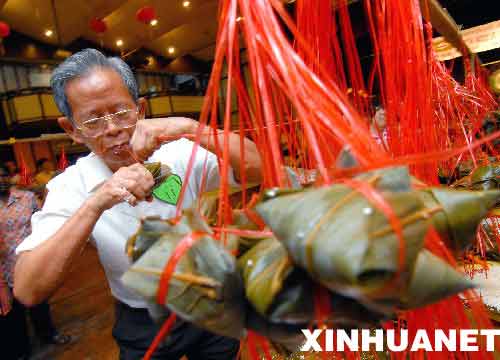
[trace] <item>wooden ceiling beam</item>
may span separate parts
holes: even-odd
[[[465,42],[456,23],[447,11],[441,6],[437,0],[419,0],[424,18],[432,24],[433,28],[437,31],[451,44],[458,50],[461,52],[466,51],[463,55],[476,56],[477,61],[481,64],[479,57],[471,51]]]

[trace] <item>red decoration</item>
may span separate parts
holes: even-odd
[[[107,26],[106,22],[102,19],[98,18],[93,18],[92,20],[91,18],[89,25],[92,30],[96,33],[98,34],[102,34],[107,31]]]
[[[24,159],[24,157],[22,153],[20,155],[20,167],[19,165],[20,178],[19,185],[22,186],[27,186],[31,185],[32,181],[32,177],[29,169]]]
[[[144,6],[139,9],[136,13],[136,19],[140,22],[144,23],[145,24],[149,24],[152,20],[156,18],[156,14],[155,9],[151,6]]]
[[[63,171],[68,167],[69,163],[66,156],[64,146],[62,146],[61,151],[61,152],[58,163],[58,170]]]
[[[10,34],[10,27],[7,23],[0,21],[0,38],[4,38],[9,36]]]

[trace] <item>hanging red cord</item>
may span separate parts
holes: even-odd
[[[64,146],[62,146],[61,149],[61,153],[59,158],[58,165],[57,167],[59,171],[63,171],[68,167],[69,163],[67,159]]]
[[[163,340],[163,339],[167,337],[170,331],[175,323],[176,319],[176,317],[175,313],[171,313],[160,329],[158,333],[155,337],[153,341],[143,358],[143,360],[150,360],[154,354],[154,353],[160,344]]]
[[[179,242],[165,266],[160,278],[157,293],[157,304],[164,305],[168,295],[169,284],[172,276],[178,263],[182,257],[195,243],[195,242],[206,234],[201,232],[194,232],[187,235]],[[144,360],[149,360],[163,339],[167,337],[176,320],[176,315],[172,312],[163,325],[150,346],[144,357]]]
[[[293,21],[280,0],[222,0],[214,63],[199,121],[200,125],[193,141],[199,145],[202,136],[212,135],[219,161],[220,187],[217,231],[225,233],[232,220],[229,199],[230,150],[229,141],[235,107],[237,105],[240,145],[246,136],[256,143],[262,161],[263,187],[287,187],[288,181],[284,173],[285,159],[281,147],[286,145],[291,156],[290,164],[297,168],[315,169],[319,174],[314,186],[333,183],[338,176],[386,166],[411,165],[411,172],[428,184],[437,184],[438,166],[448,159],[450,168],[470,155],[472,159],[480,159],[479,146],[499,137],[498,132],[475,142],[480,117],[487,113],[488,104],[477,100],[484,91],[480,76],[468,75],[465,86],[454,82],[448,70],[433,59],[428,28],[424,28],[420,6],[418,0],[365,0],[365,7],[375,54],[371,73],[367,82],[363,79],[346,1],[340,1],[338,10],[333,10],[331,1],[297,1],[297,24]],[[458,296],[418,311],[401,313],[406,325],[413,333],[420,328],[443,327],[464,328],[471,326]],[[386,115],[388,152],[371,135],[367,117],[371,112],[368,98],[377,83]],[[372,190],[361,184],[345,181],[380,207],[399,236],[400,242],[399,260],[405,256],[401,228],[391,209]],[[182,242],[176,250],[174,263],[167,264],[158,293],[158,301],[166,300],[169,279],[179,258],[195,241],[191,238]],[[360,164],[356,169],[340,170],[335,168],[336,155],[343,146],[348,147]],[[480,303],[469,293],[466,299],[479,326],[487,325]],[[435,233],[427,239],[425,246],[446,259],[442,241]],[[250,333],[248,339],[249,351],[255,359],[257,339]],[[186,173],[186,179],[192,176],[196,149],[196,145]],[[178,207],[180,213],[188,181],[184,181]],[[239,46],[242,41],[245,45],[245,61],[248,67],[243,71],[243,61]],[[252,201],[245,198],[243,210],[250,215]],[[242,166],[242,186],[246,185],[246,175]],[[431,354],[432,358],[446,358],[447,354]],[[293,38],[293,45],[285,33],[285,26]],[[470,358],[483,357],[484,353],[470,354]],[[408,355],[412,358],[424,357],[422,353]],[[403,353],[392,356],[403,359]],[[240,149],[240,156],[245,158],[245,153]],[[456,130],[456,134],[450,135],[450,130]],[[201,184],[207,175],[203,172]]]

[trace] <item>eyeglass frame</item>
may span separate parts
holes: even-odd
[[[139,118],[140,110],[138,106],[134,109],[124,109],[111,114],[109,114],[102,116],[89,119],[82,122],[82,125],[87,122],[93,121],[104,120],[107,124],[107,122],[112,120],[114,125],[119,127],[122,129],[127,129],[135,126]],[[135,113],[137,119],[135,120],[134,124],[127,126],[122,126],[114,121],[117,115],[126,112]],[[87,135],[85,129],[80,125],[75,123],[75,128],[79,130],[84,136],[91,138],[96,138],[102,135],[103,131],[102,131],[95,135]]]

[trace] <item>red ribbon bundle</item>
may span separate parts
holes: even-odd
[[[365,0],[365,7],[374,53],[372,69],[367,80],[363,78],[346,0],[336,2],[317,0],[296,0],[297,23],[292,20],[280,0],[221,0],[215,59],[195,139],[196,144],[208,131],[214,139],[220,161],[220,204],[217,227],[222,233],[231,222],[231,210],[229,204],[229,134],[234,124],[235,107],[238,113],[237,121],[241,142],[246,136],[256,143],[261,156],[264,187],[289,185],[284,174],[285,161],[281,146],[286,145],[293,159],[291,166],[317,170],[319,176],[314,186],[332,183],[342,170],[336,169],[336,159],[341,148],[347,146],[359,163],[359,167],[350,170],[351,175],[359,171],[393,165],[411,165],[412,173],[429,184],[437,184],[438,165],[447,159],[478,147],[479,143],[472,144],[480,120],[492,107],[481,76],[469,75],[464,85],[457,86],[443,67],[433,59],[429,35],[425,30],[419,0]],[[454,297],[418,311],[404,312],[401,316],[410,332],[422,329],[471,327],[460,298]],[[370,118],[373,111],[370,101],[375,82],[386,114],[387,149],[376,141],[370,131]],[[397,233],[400,221],[378,196],[364,185],[345,180],[383,210]],[[477,328],[489,328],[490,324],[484,315],[484,308],[471,291],[462,296],[470,307]],[[450,255],[435,232],[430,232],[425,247],[447,259]],[[449,129],[457,126],[463,130],[460,142],[449,137]],[[424,355],[418,352],[407,354],[391,354],[396,358],[418,358]],[[425,355],[430,358],[448,358],[451,354],[445,352]],[[196,146],[185,177],[191,176],[196,152]],[[471,358],[489,357],[483,350],[467,355]],[[223,125],[223,141],[218,140],[220,118]],[[240,49],[241,42],[245,43],[245,69]],[[246,187],[245,171],[242,166],[241,186]],[[495,134],[480,141],[488,143],[499,135]],[[258,353],[254,347],[249,350],[255,359]],[[464,127],[465,118],[475,120]],[[184,186],[178,203],[183,204]],[[293,44],[289,39],[284,26],[293,37]],[[251,334],[248,341],[255,343],[255,337]],[[472,101],[473,97],[482,97],[481,101]],[[267,357],[267,344],[262,347]],[[243,208],[250,204],[243,199]],[[452,108],[461,101],[461,107]]]

